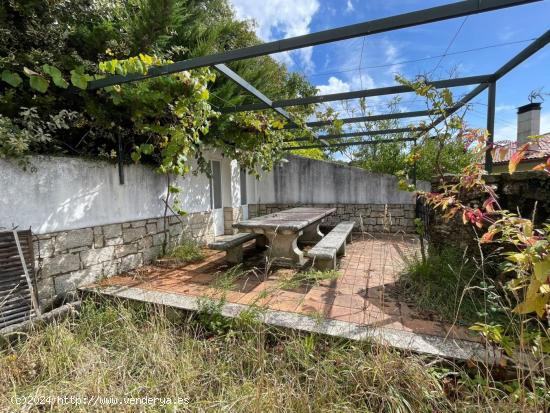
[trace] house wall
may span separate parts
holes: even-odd
[[[107,162],[86,160],[79,158],[38,156],[31,158],[29,167],[24,170],[16,163],[0,159],[0,227],[31,228],[35,237],[34,245],[36,274],[40,301],[43,306],[48,306],[57,298],[81,285],[121,272],[127,271],[152,261],[160,253],[165,234],[163,199],[166,195],[166,178],[156,173],[152,168],[141,165],[124,166],[125,184],[120,185],[117,166]],[[203,245],[213,239],[213,219],[210,207],[210,182],[207,176],[190,174],[183,178],[179,177],[172,183],[181,188],[180,207],[189,214],[182,217],[169,216],[166,227],[168,245],[174,245],[184,239],[192,239]],[[231,190],[223,194],[223,205],[233,205]],[[235,187],[232,177],[229,172],[223,179],[229,188]],[[231,162],[222,159],[222,171],[231,171]]]
[[[24,228],[32,227],[33,233],[42,234],[56,231],[73,229],[159,217],[163,215],[164,209],[163,199],[166,195],[166,178],[154,172],[152,168],[140,165],[129,165],[124,167],[125,183],[120,186],[117,166],[107,162],[86,160],[78,158],[60,157],[33,157],[30,164],[36,171],[24,170],[17,164],[4,160],[0,160],[0,186],[2,193],[0,200],[0,226],[11,228],[12,224]],[[186,177],[176,179],[174,184],[183,189],[180,197],[182,209],[190,213],[206,211],[210,208],[209,179],[203,175],[195,176],[191,174]]]

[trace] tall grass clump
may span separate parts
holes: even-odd
[[[149,405],[140,409],[131,405],[101,406],[94,410],[87,406],[64,405],[54,403],[40,407],[40,411],[70,412],[107,411],[225,411],[248,412],[367,412],[500,411],[495,406],[520,408],[538,406],[533,402],[519,401],[498,390],[494,384],[451,366],[444,367],[411,354],[405,354],[366,342],[354,342],[317,335],[292,333],[277,330],[258,321],[253,311],[245,311],[242,316],[226,321],[226,327],[216,335],[204,334],[203,322],[208,322],[204,310],[200,319],[184,313],[170,313],[158,307],[109,301],[97,303],[86,299],[79,314],[70,316],[63,321],[37,328],[28,334],[6,341],[0,353],[0,406],[7,411],[26,411],[30,409],[15,403],[16,397],[70,395],[112,397],[179,397],[187,402],[182,406]],[[218,317],[216,310],[212,306],[209,316]]]
[[[417,309],[432,313],[444,321],[451,322],[460,322],[469,325],[479,320],[481,315],[494,309],[487,306],[487,291],[492,289],[487,285],[491,283],[484,279],[484,275],[470,254],[457,248],[446,247],[441,250],[430,250],[424,260],[417,256],[408,262],[397,283],[398,291],[400,298],[413,303]]]
[[[189,240],[184,240],[182,243],[176,246],[169,250],[166,256],[170,258],[174,258],[187,263],[192,263],[200,261],[204,259],[204,254],[199,245],[195,241]]]

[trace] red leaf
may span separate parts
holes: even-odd
[[[494,198],[490,197],[483,203],[483,208],[488,212],[494,212],[495,210],[493,205],[496,203],[494,202],[496,202]]]
[[[523,145],[511,156],[508,167],[510,175],[511,174],[515,172],[519,163],[523,160],[527,151],[529,147],[530,143],[527,143]]]
[[[491,230],[483,234],[483,235],[480,240],[481,243],[488,243],[492,241],[496,232]]]

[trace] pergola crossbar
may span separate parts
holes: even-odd
[[[284,149],[287,150],[313,149],[341,147],[352,146],[374,145],[387,143],[404,142],[415,141],[415,138],[397,138],[393,139],[382,139],[378,140],[358,141],[346,142],[342,143],[318,144],[305,145],[293,147],[289,146]]]
[[[273,106],[278,108],[294,106],[299,106],[337,101],[397,94],[408,93],[415,91],[411,87],[404,85],[393,86],[330,94],[305,97],[274,101]],[[493,75],[479,75],[474,76],[432,81],[427,83],[438,89],[472,85],[476,84],[493,82]],[[266,103],[256,103],[233,107],[221,108],[221,113],[232,113],[237,112],[261,110],[271,108]]]
[[[312,127],[317,127],[328,126],[338,122],[343,124],[367,122],[408,118],[430,116],[440,112],[437,110],[419,110],[421,111],[401,112],[397,112],[393,113],[346,118],[307,122],[305,126]],[[294,129],[298,127],[293,124],[289,124],[283,129]]]
[[[325,140],[334,139],[342,139],[351,137],[372,136],[403,133],[412,132],[421,130],[425,130],[425,128],[419,127],[408,127],[403,128],[396,128],[380,130],[368,131],[359,131],[336,134],[330,134],[320,135],[316,138]],[[298,138],[294,139],[285,140],[285,142],[290,142],[311,141],[311,138]]]

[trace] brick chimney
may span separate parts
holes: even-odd
[[[526,105],[525,105],[518,108],[517,125],[517,139],[518,147],[528,141],[528,136],[539,135],[540,131],[540,119],[541,103],[531,103]]]

